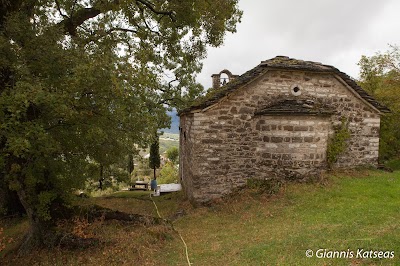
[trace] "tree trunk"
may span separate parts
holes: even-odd
[[[54,239],[55,234],[53,234],[53,230],[47,226],[42,222],[38,219],[34,220],[30,217],[30,227],[28,232],[25,236],[23,241],[20,246],[18,252],[19,255],[24,255],[29,253],[37,249],[47,246],[54,245],[54,241],[50,240],[53,238]]]
[[[154,180],[156,180],[156,167],[153,168],[154,172]]]
[[[51,243],[50,238],[54,238],[55,234],[52,233],[52,227],[50,223],[40,219],[36,209],[29,204],[27,193],[22,188],[17,192],[21,202],[25,209],[28,217],[30,226],[29,230],[22,243],[19,249],[19,255],[23,255],[30,252],[35,249],[40,248],[46,245]]]
[[[129,154],[128,159],[128,170],[129,178],[132,173],[134,169],[134,164],[133,159],[134,159],[132,154]]]
[[[104,179],[103,174],[103,166],[104,165],[100,164],[100,172],[99,185],[99,189],[102,190],[103,190],[103,183]]]

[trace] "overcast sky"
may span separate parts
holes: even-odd
[[[197,79],[206,88],[211,87],[211,75],[227,68],[234,74],[241,74],[254,67],[264,60],[272,58],[278,55],[283,55],[298,59],[320,62],[325,64],[332,65],[351,76],[357,79],[359,70],[357,64],[363,54],[369,56],[379,51],[385,51],[389,48],[388,44],[400,44],[400,0],[394,0],[256,0],[239,0],[239,6],[244,12],[241,24],[237,25],[237,33],[227,35],[223,46],[209,49],[208,56],[204,61],[203,72],[199,74]]]

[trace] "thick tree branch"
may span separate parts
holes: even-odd
[[[144,9],[143,8],[138,6],[138,7],[140,11],[141,18],[144,24],[148,31],[158,35],[159,36],[160,36],[162,35],[158,32],[153,30],[148,23],[147,24],[146,17],[144,11]]]
[[[94,3],[92,7],[88,8],[82,8],[75,11],[75,4],[74,6],[71,15],[63,20],[58,25],[64,28],[65,32],[70,34],[72,36],[76,36],[76,29],[86,21],[108,11],[112,10],[120,4],[120,0],[113,0],[109,3],[105,3],[101,0]],[[56,0],[56,4],[57,2],[59,0]]]
[[[163,15],[163,16],[167,15],[174,23],[175,20],[173,11],[165,11],[157,10],[154,8],[154,4],[146,0],[137,0],[136,2],[141,4],[147,7],[149,10],[158,15]]]
[[[108,30],[107,29],[107,33],[112,33],[110,32],[118,31],[130,33],[136,33],[134,34],[138,33],[138,31],[133,29],[123,28],[117,27],[113,27],[115,28],[112,28]]]
[[[58,11],[61,16],[65,18],[67,18],[69,17],[64,14],[63,13],[61,9],[61,8],[60,4],[58,0],[55,0],[55,3]]]
[[[96,8],[84,8],[79,10],[78,10],[73,17],[68,18],[60,22],[61,23],[57,24],[65,28],[63,29],[72,36],[76,36],[76,28],[82,24],[87,20],[95,17],[102,13],[100,9]]]
[[[173,98],[169,98],[158,101],[158,104],[166,104],[171,105],[171,103],[175,103],[176,104],[177,102],[184,103],[184,102],[181,98],[171,97]]]
[[[102,1],[95,3],[92,7],[88,8],[84,8],[74,11],[69,17],[63,14],[62,15],[60,4],[58,0],[55,1],[57,8],[60,13],[65,19],[57,24],[64,28],[64,31],[72,36],[75,36],[77,28],[78,27],[88,20],[113,9],[120,4],[120,0],[114,0],[107,4],[102,3]],[[170,21],[175,21],[174,12],[172,11],[157,10],[152,3],[146,0],[136,0],[136,4],[141,11],[143,12],[143,8],[147,9],[154,13],[154,14],[161,15],[160,19],[167,16],[172,20]],[[159,33],[151,29],[151,27],[147,23],[145,19],[144,14],[142,12],[142,18],[144,22],[147,29],[154,33],[159,34]],[[136,33],[134,30],[118,29],[118,30],[127,32],[131,32]]]

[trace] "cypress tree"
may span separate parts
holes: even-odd
[[[160,163],[159,144],[159,135],[158,137],[157,133],[154,141],[151,145],[150,148],[149,167],[154,170],[154,180],[156,180],[156,169],[160,167]]]

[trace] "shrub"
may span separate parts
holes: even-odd
[[[172,163],[171,162],[167,162],[162,168],[160,172],[160,174],[157,180],[159,185],[160,184],[177,183],[178,181],[178,170],[176,166]]]
[[[179,151],[178,147],[174,147],[176,146],[170,148],[165,152],[167,153],[167,157],[172,163],[176,164],[178,162],[179,158]]]

